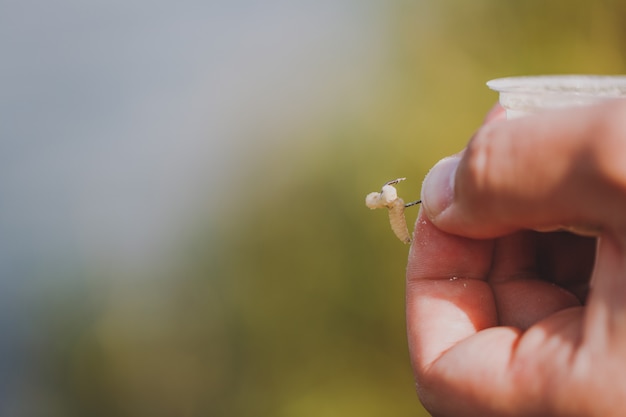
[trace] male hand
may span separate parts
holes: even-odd
[[[595,106],[553,111],[510,121],[503,120],[498,112],[478,131],[464,151],[435,165],[423,183],[421,210],[416,225],[407,268],[407,315],[409,346],[419,394],[424,406],[435,416],[626,416],[626,101],[613,101]],[[590,237],[559,231],[565,228],[598,236]]]

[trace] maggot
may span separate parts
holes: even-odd
[[[402,198],[398,197],[396,188],[392,186],[407,178],[398,178],[384,184],[380,192],[372,192],[366,196],[366,206],[372,209],[383,208],[387,208],[389,213],[389,219],[392,230],[399,239],[406,244],[410,243],[412,239],[408,229],[404,213],[405,208],[413,205],[420,204],[420,200],[405,204]]]

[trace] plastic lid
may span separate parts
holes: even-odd
[[[533,113],[541,109],[558,108],[593,104],[606,99],[626,97],[626,76],[620,75],[612,76],[590,75],[546,75],[542,76],[530,76],[499,78],[487,82],[488,87],[500,93],[500,103],[507,111],[507,117],[511,118]]]

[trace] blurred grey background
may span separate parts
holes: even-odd
[[[626,4],[619,1],[406,0],[280,1],[0,0],[0,416],[336,416],[425,415],[414,392],[404,333],[403,273],[407,249],[390,233],[385,213],[366,210],[363,197],[391,178],[408,177],[398,188],[405,200],[417,199],[423,174],[441,157],[460,150],[497,98],[483,83],[499,76],[553,73],[623,73],[626,65]]]

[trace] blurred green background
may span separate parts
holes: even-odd
[[[405,200],[418,199],[422,177],[437,160],[461,149],[498,97],[484,83],[500,76],[563,73],[626,73],[626,3],[619,0],[559,0],[551,1],[475,0],[207,1],[32,1],[0,3],[0,47],[3,52],[0,110],[0,416],[312,416],[427,416],[416,398],[406,345],[404,310],[404,267],[408,249],[392,235],[385,212],[366,209],[363,197],[392,178],[408,177],[397,189]],[[408,210],[410,224],[417,212]]]

